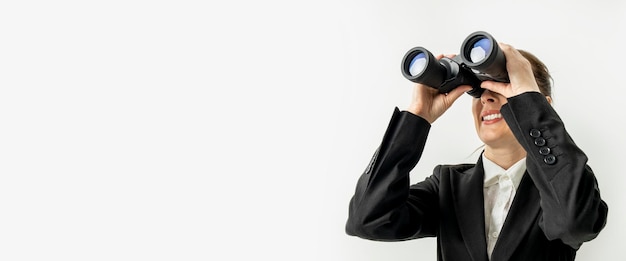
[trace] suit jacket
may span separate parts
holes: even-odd
[[[372,240],[395,241],[427,237],[437,237],[438,249],[438,260],[459,261],[469,260],[487,261],[483,188],[484,173],[481,159],[475,164],[441,165],[435,167],[432,175],[420,183],[409,185],[409,173],[416,165],[422,153],[430,127],[426,120],[407,112],[400,112],[396,107],[382,142],[359,181],[349,205],[349,215],[346,225],[346,234]],[[597,182],[591,169],[587,164],[587,157],[576,145],[567,132],[560,118],[541,93],[525,93],[508,99],[508,104],[502,106],[501,113],[517,139],[527,152],[527,169],[519,186],[491,257],[491,261],[510,260],[574,260],[576,252],[583,243],[596,237],[606,224],[608,206],[601,198]]]

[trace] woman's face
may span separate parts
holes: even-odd
[[[507,103],[507,98],[497,93],[485,90],[481,97],[473,99],[472,108],[476,130],[479,137],[485,145],[494,148],[512,145],[518,143],[509,127],[500,113],[500,108]]]

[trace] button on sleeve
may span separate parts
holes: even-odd
[[[544,157],[544,162],[549,165],[552,165],[556,163],[556,157],[554,155],[550,154]]]
[[[530,134],[531,137],[535,138],[540,137],[542,133],[537,129],[531,129]]]
[[[540,146],[540,147],[545,145],[546,144],[546,140],[545,139],[541,137],[537,137],[534,141],[534,143],[536,146]]]

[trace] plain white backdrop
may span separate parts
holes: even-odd
[[[407,50],[420,44],[435,53],[457,53],[465,36],[480,29],[491,33],[497,40],[534,53],[548,65],[554,78],[554,105],[575,141],[587,154],[609,208],[608,225],[596,240],[583,245],[576,260],[625,260],[622,238],[626,231],[626,211],[623,206],[625,178],[620,168],[626,141],[622,117],[626,95],[624,81],[626,6],[623,1],[386,1],[380,0],[262,1],[72,1],[4,1],[0,6],[0,260],[436,260],[436,246],[434,238],[392,243],[375,242],[347,236],[344,232],[348,204],[357,180],[381,140],[394,107],[407,107],[413,85],[400,74],[400,60]],[[470,112],[470,96],[464,96],[433,125],[423,158],[410,175],[414,183],[426,178],[436,164],[475,162],[480,141],[476,138]]]

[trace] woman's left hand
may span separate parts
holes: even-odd
[[[540,92],[539,88],[535,79],[530,62],[516,49],[510,45],[499,42],[499,46],[503,52],[506,58],[506,65],[509,77],[510,83],[506,83],[491,81],[483,81],[481,87],[488,90],[499,93],[507,98],[515,96],[525,92]]]

